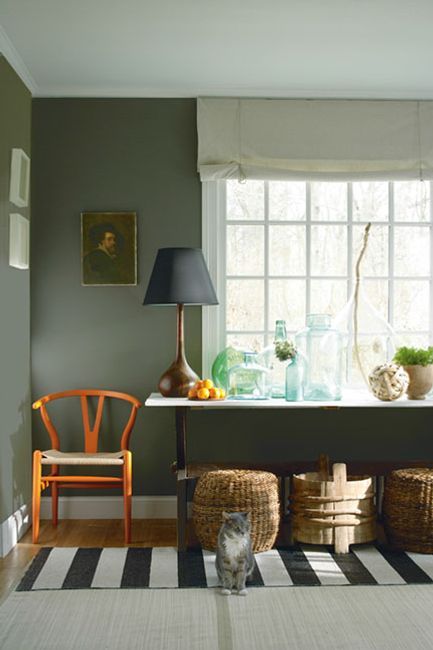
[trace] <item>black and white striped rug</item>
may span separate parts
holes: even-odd
[[[197,588],[216,587],[218,583],[215,567],[215,554],[201,549],[179,552],[174,548],[41,548],[17,588],[18,591],[81,589],[178,588]],[[433,556],[392,551],[371,545],[354,546],[348,555],[336,555],[329,548],[302,545],[293,547],[281,547],[255,555],[255,568],[249,587],[271,586],[378,585],[433,584]]]

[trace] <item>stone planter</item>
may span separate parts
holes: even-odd
[[[407,391],[408,399],[419,400],[424,399],[433,386],[433,365],[422,366],[420,365],[408,365],[403,367],[409,376],[409,385]]]

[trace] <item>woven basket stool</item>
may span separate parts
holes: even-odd
[[[425,468],[398,469],[390,473],[386,480],[383,505],[384,527],[389,543],[396,549],[424,553],[433,553],[433,470]]]
[[[262,471],[242,470],[218,470],[204,473],[198,480],[193,499],[193,518],[196,534],[203,548],[214,551],[216,549],[218,533],[222,523],[222,512],[250,512],[252,545],[254,553],[272,549],[278,532],[280,516],[278,485],[278,479],[274,474]]]

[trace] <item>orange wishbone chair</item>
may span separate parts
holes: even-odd
[[[52,522],[55,527],[58,521],[58,492],[60,488],[123,488],[125,544],[131,542],[132,455],[128,449],[130,435],[135,422],[138,409],[141,405],[140,401],[129,394],[106,390],[92,390],[82,389],[60,392],[46,395],[33,403],[33,409],[40,410],[41,417],[50,436],[52,448],[46,451],[35,450],[33,456],[33,501],[32,505],[33,525],[33,543],[37,543],[39,534],[41,492],[51,485],[52,507]],[[84,430],[85,452],[61,452],[58,434],[48,414],[46,405],[56,399],[75,397],[80,397]],[[119,399],[132,404],[129,418],[122,433],[119,452],[98,452],[98,439],[105,398]],[[122,477],[60,475],[58,468],[63,465],[83,465],[122,466]],[[88,406],[88,397],[99,397],[93,429],[90,426]],[[52,465],[51,474],[42,476],[42,465]]]

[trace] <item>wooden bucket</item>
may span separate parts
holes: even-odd
[[[293,539],[305,543],[335,545],[335,553],[348,553],[350,544],[368,542],[376,539],[376,512],[374,500],[374,485],[372,477],[347,477],[345,464],[339,463],[333,464],[333,476],[329,476],[326,460],[321,457],[319,472],[312,472],[293,476],[293,491],[291,495],[291,508]]]

